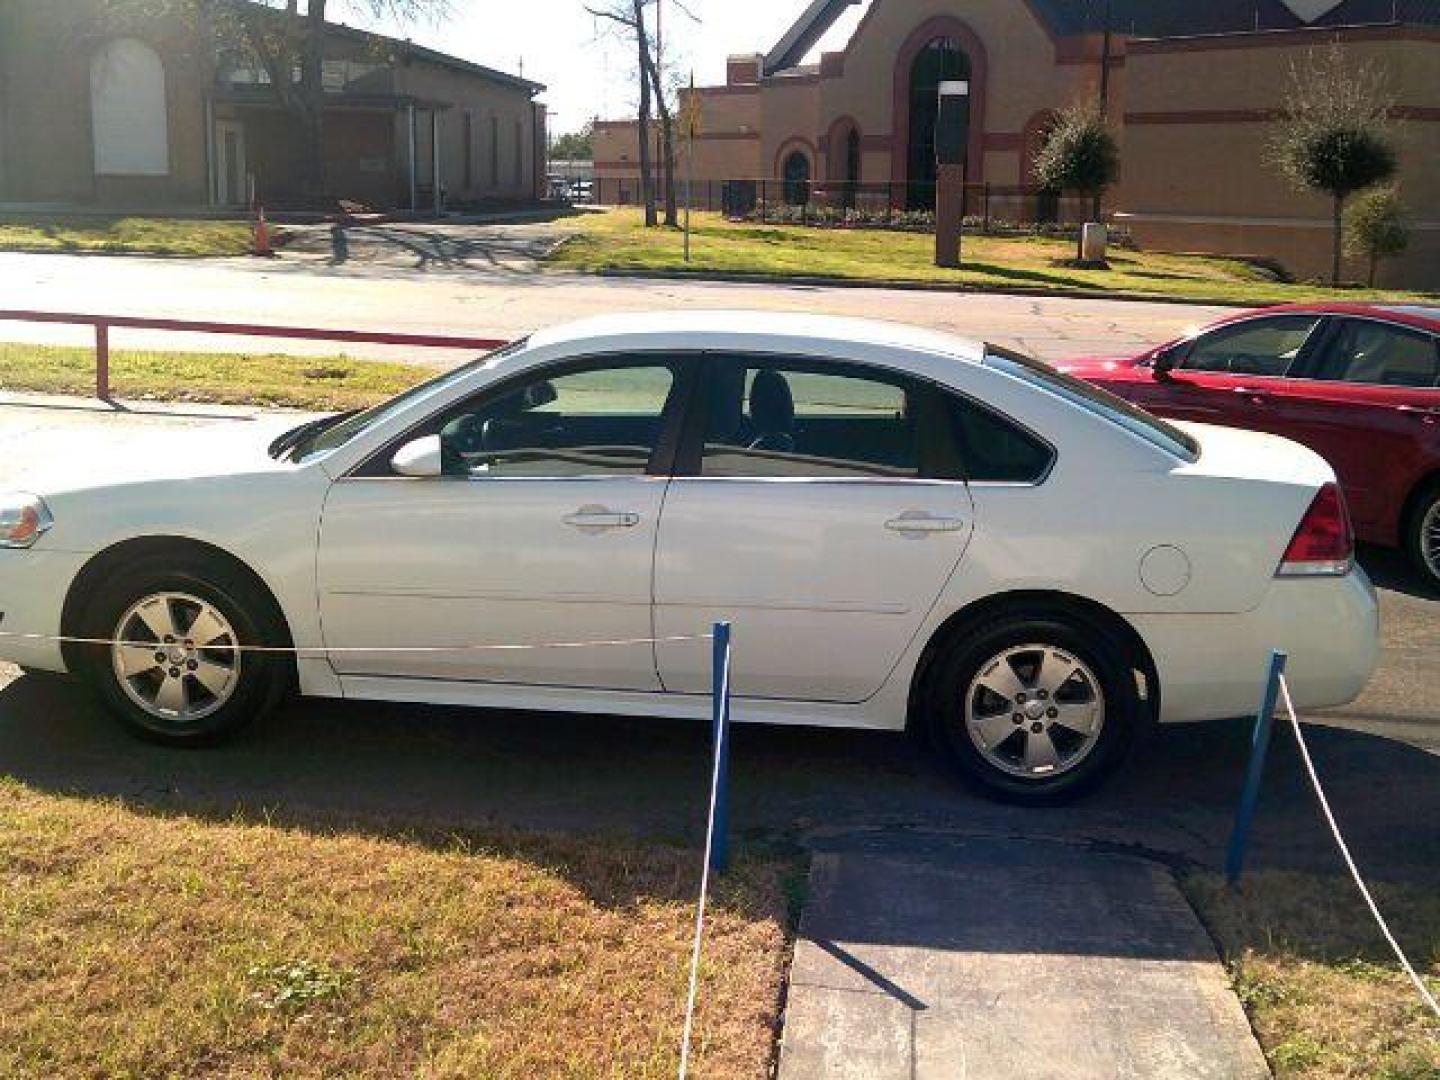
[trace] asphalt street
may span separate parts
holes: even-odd
[[[536,224],[485,230],[490,239],[414,240],[422,255],[396,257],[392,244],[361,233],[353,241],[351,258],[337,264],[324,254],[323,236],[316,252],[270,260],[241,258],[206,260],[127,257],[119,274],[116,257],[0,254],[5,308],[420,333],[452,333],[510,339],[556,323],[591,315],[663,309],[726,309],[797,310],[888,319],[937,328],[1023,350],[1048,360],[1099,354],[1131,354],[1219,316],[1221,309],[1154,303],[895,290],[605,278],[534,271],[533,255],[557,239],[554,225]],[[454,364],[459,354],[380,347],[236,339],[117,330],[112,346],[232,351],[239,347],[317,354],[337,352],[433,365]],[[92,344],[91,335],[83,329],[0,321],[0,341]],[[465,248],[464,258],[421,256],[444,243]],[[488,254],[469,252],[468,244],[480,244]]]

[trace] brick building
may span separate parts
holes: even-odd
[[[197,19],[185,17],[106,19],[104,0],[0,0],[0,203],[143,208],[245,205],[253,195],[275,206],[300,200],[305,149],[299,129],[258,67],[241,59],[221,60],[204,43]],[[379,208],[433,208],[439,194],[450,204],[484,200],[530,200],[544,193],[545,112],[536,99],[543,85],[411,44],[335,25],[327,33],[323,75],[326,97],[324,150],[327,200],[344,199]]]
[[[932,200],[935,85],[942,79],[967,79],[972,90],[968,182],[989,188],[993,215],[1023,217],[1058,212],[1034,196],[1032,165],[1056,111],[1078,100],[1098,98],[1103,50],[1103,0],[813,0],[769,53],[731,57],[724,85],[699,89],[701,126],[694,149],[694,173],[709,197],[721,180],[762,178],[782,197],[855,191],[903,206],[921,207]],[[1417,220],[1412,249],[1386,271],[1391,283],[1440,289],[1440,0],[1110,0],[1109,114],[1122,143],[1123,181],[1110,195],[1110,211],[1148,248],[1273,256],[1299,275],[1319,274],[1329,266],[1330,214],[1326,199],[1296,193],[1264,163],[1264,148],[1284,101],[1290,67],[1335,41],[1356,61],[1370,60],[1387,71],[1402,159],[1400,187]],[[635,202],[638,192],[634,123],[617,119],[599,124],[594,145],[599,198]],[[841,15],[863,2],[868,6],[843,49],[808,56]]]

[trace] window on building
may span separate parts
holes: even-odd
[[[523,131],[521,121],[517,119],[513,122],[514,146],[513,185],[518,188],[523,184],[523,164],[524,160],[523,147]]]
[[[466,112],[463,119],[463,152],[464,156],[463,173],[463,187],[468,193],[474,186],[474,119],[472,113]]]
[[[94,166],[95,175],[164,176],[169,175],[168,120],[165,73],[159,54],[143,41],[124,37],[104,44],[92,58],[90,76]]]
[[[933,208],[937,172],[935,130],[938,113],[939,84],[943,81],[968,80],[971,75],[971,62],[955,40],[942,37],[930,41],[914,60],[910,73],[907,206],[912,209]]]
[[[499,177],[500,173],[499,152],[498,117],[490,115],[490,131],[489,135],[490,153],[489,185],[493,189],[499,187]]]
[[[811,170],[809,160],[803,152],[797,150],[786,156],[782,166],[784,183],[783,192],[786,203],[793,206],[803,206],[809,202],[811,186]]]

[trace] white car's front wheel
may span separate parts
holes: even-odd
[[[1041,615],[1001,615],[951,640],[939,655],[926,702],[931,735],[965,779],[988,795],[1013,802],[1043,804],[1067,801],[1094,786],[1120,762],[1131,742],[1142,708],[1124,645],[1101,628],[1049,613]]]
[[[245,646],[282,644],[285,636],[275,613],[243,575],[217,561],[187,555],[150,559],[110,578],[98,591],[88,607],[85,636],[110,643],[86,646],[86,674],[106,706],[136,735],[171,745],[203,745],[220,741],[273,708],[288,687],[293,666],[284,654],[246,651]]]

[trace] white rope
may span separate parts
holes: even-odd
[[[1400,964],[1427,1007],[1436,1017],[1440,1019],[1440,1004],[1410,962],[1388,926],[1360,873],[1336,820],[1313,763],[1289,690],[1287,681],[1282,674],[1280,678],[1280,690],[1305,768],[1324,816],[1351,875],[1370,912]]]
[[[293,654],[303,658],[320,658],[340,654],[418,654],[484,652],[515,652],[554,649],[572,649],[660,644],[711,640],[712,634],[524,644],[471,644],[451,646],[298,647],[203,643],[195,645],[200,651],[219,652]],[[137,648],[158,651],[166,647],[164,643],[155,641],[130,641],[101,638],[0,631],[0,639],[50,643]]]
[[[717,726],[714,758],[712,773],[704,857],[693,940],[687,1001],[682,1040],[682,1048],[677,1080],[686,1080],[688,1074],[694,1018],[698,991],[698,979],[708,895],[711,863],[715,834],[715,818],[719,792],[722,755],[721,739],[726,736],[723,726]],[[722,675],[720,691],[722,701],[728,696],[730,671],[727,657]]]

